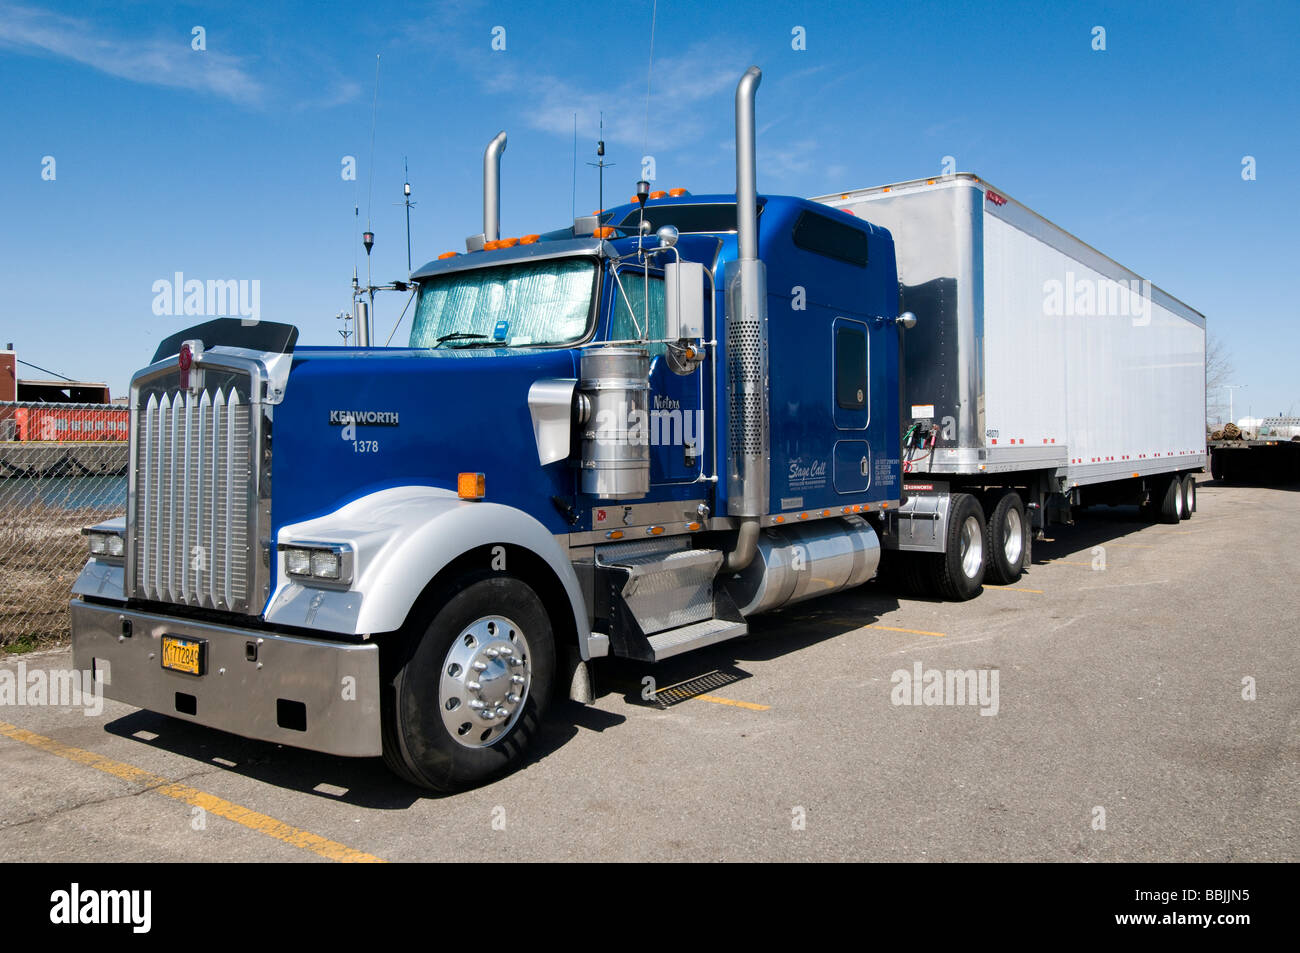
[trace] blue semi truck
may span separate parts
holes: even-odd
[[[444,792],[482,783],[518,765],[553,696],[592,701],[592,668],[608,656],[649,663],[746,634],[748,616],[868,582],[887,552],[909,578],[928,573],[936,592],[963,599],[978,591],[990,547],[1023,569],[1037,502],[1064,490],[1056,476],[990,495],[991,475],[964,489],[958,473],[904,492],[903,469],[921,473],[940,427],[900,412],[903,343],[917,319],[900,308],[900,279],[891,232],[825,202],[756,194],[754,101],[761,74],[751,67],[736,88],[737,185],[733,195],[654,194],[641,182],[635,200],[545,234],[500,238],[496,178],[504,137],[492,141],[485,159],[484,232],[412,274],[418,292],[408,347],[298,347],[292,326],[221,319],[172,335],[132,381],[128,514],[87,530],[92,556],[75,586],[71,609],[75,663],[101,676],[107,697],[249,737],[347,756],[378,756],[407,781]],[[982,506],[1002,514],[1002,537],[991,538]]]

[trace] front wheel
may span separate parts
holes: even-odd
[[[517,578],[498,574],[467,580],[433,614],[421,630],[418,623],[399,647],[384,706],[384,759],[391,769],[409,782],[441,792],[453,792],[485,783],[517,767],[538,730],[554,680],[555,652],[551,625],[541,600],[529,586]]]

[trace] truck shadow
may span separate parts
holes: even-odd
[[[223,772],[330,801],[376,810],[404,810],[421,801],[451,797],[410,785],[390,772],[380,758],[345,758],[242,737],[172,717],[141,710],[107,723],[104,730],[118,737],[180,756],[194,762],[194,769],[176,780],[202,787],[201,773]],[[622,722],[625,718],[564,700],[555,703],[518,770],[522,770],[566,744],[582,728],[598,731]]]
[[[743,667],[745,663],[767,661],[786,656],[861,627],[873,624],[899,607],[897,596],[871,583],[846,591],[750,618],[747,635],[655,663],[613,658],[604,661],[596,679],[597,696],[620,695],[627,705],[665,709],[696,696],[710,693],[752,677]]]
[[[1098,505],[1076,512],[1074,525],[1053,525],[1048,528],[1048,538],[1034,541],[1032,549],[1032,565],[1048,565],[1055,561],[1093,557],[1093,548],[1107,544],[1122,543],[1133,545],[1150,545],[1149,538],[1144,541],[1144,531],[1158,525],[1140,515],[1137,507],[1122,505],[1113,507]]]
[[[1235,478],[1228,480],[1221,479],[1197,484],[1202,488],[1214,487],[1233,488],[1265,489],[1289,492],[1300,492],[1300,474],[1292,476],[1278,475],[1251,480]]]

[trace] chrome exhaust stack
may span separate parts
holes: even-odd
[[[770,438],[768,414],[768,340],[765,264],[758,258],[758,235],[756,178],[755,97],[762,71],[751,66],[740,79],[735,96],[737,234],[738,258],[728,263],[725,272],[728,420],[728,466],[727,470],[728,514],[742,520],[736,549],[728,554],[724,571],[736,572],[748,566],[756,552],[760,517],[768,513],[770,453]]]
[[[481,251],[486,242],[500,239],[500,161],[507,144],[507,133],[503,130],[490,141],[484,152],[483,169],[484,192],[483,197],[483,233],[465,239],[467,251]]]

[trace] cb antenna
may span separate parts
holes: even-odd
[[[408,262],[408,279],[412,271],[412,260],[410,222],[410,208],[419,203],[411,202],[411,186],[409,180],[409,171],[407,157],[403,156],[405,180],[403,186],[404,201],[400,204],[405,206],[406,214],[406,231]]]
[[[380,54],[377,53],[374,98],[372,104],[372,120],[368,180],[368,198],[367,227],[363,235],[363,244],[367,253],[367,291],[369,299],[369,307],[359,317],[356,330],[357,344],[362,347],[370,347],[371,339],[370,332],[374,309],[374,290],[371,267],[371,254],[374,243],[374,235],[371,224],[371,216],[373,201],[374,150],[378,95],[380,75]]]
[[[586,162],[587,165],[599,168],[599,190],[598,194],[599,202],[597,215],[599,224],[599,216],[604,213],[603,200],[603,170],[608,167],[613,167],[616,163],[608,163],[604,161],[605,151],[605,143],[603,137],[603,111],[600,111],[600,137],[597,143],[598,162]]]

